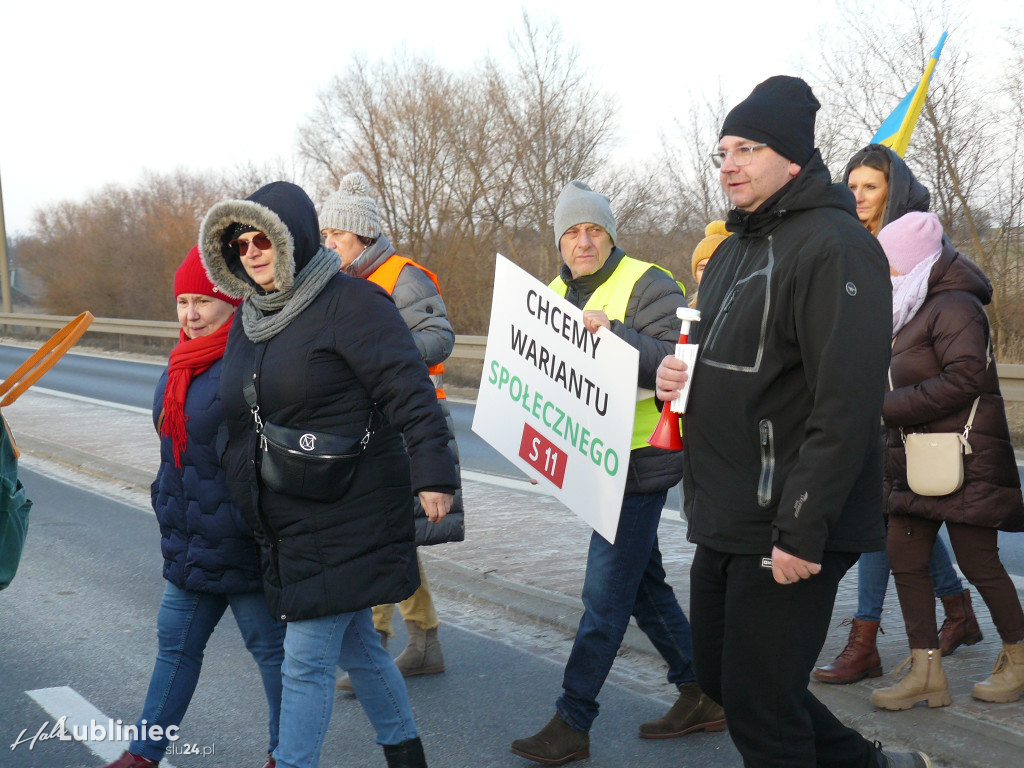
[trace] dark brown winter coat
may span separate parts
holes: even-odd
[[[1013,531],[1024,529],[1024,511],[1020,483],[990,342],[990,330],[984,306],[992,300],[992,285],[980,268],[947,244],[931,272],[927,298],[913,318],[897,333],[892,352],[891,372],[894,389],[885,395],[883,418],[886,426],[884,484],[886,512]],[[963,432],[974,401],[980,395],[980,403],[968,438],[973,453],[964,457],[964,483],[958,492],[941,497],[924,497],[911,492],[906,481],[906,458],[901,432]]]

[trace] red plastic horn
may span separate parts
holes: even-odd
[[[670,402],[664,402],[658,423],[648,442],[652,447],[676,451],[682,450],[684,446],[681,435],[681,413],[672,412]]]
[[[678,398],[674,401],[667,401],[663,403],[661,415],[658,423],[648,442],[651,446],[667,450],[682,450],[684,446],[681,435],[681,418],[683,414],[681,403],[677,412],[674,407],[679,402]],[[700,311],[681,306],[676,312],[681,321],[681,331],[675,354],[678,359],[684,359],[682,347],[688,343],[689,332],[692,323],[700,320]]]

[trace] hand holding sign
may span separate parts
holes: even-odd
[[[600,310],[585,310],[583,313],[583,319],[586,330],[595,335],[602,326],[611,330],[611,323],[606,313]]]

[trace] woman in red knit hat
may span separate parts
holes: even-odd
[[[197,685],[206,644],[229,605],[247,647],[259,667],[269,708],[269,741],[264,768],[274,768],[273,750],[277,747],[282,683],[281,671],[285,625],[270,614],[262,590],[259,556],[252,530],[230,498],[219,459],[217,437],[224,420],[219,394],[220,371],[227,337],[239,299],[227,296],[210,282],[196,248],[192,249],[175,274],[174,291],[181,328],[179,341],[155,390],[154,422],[161,441],[161,463],[152,490],[152,503],[159,523],[166,584],[157,619],[158,652],[144,707],[137,725],[139,732],[124,754],[105,768],[156,766],[173,740]]]

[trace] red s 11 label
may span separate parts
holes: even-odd
[[[528,424],[524,424],[523,434],[519,452],[519,456],[537,470],[561,490],[566,469],[567,455],[537,431]]]

